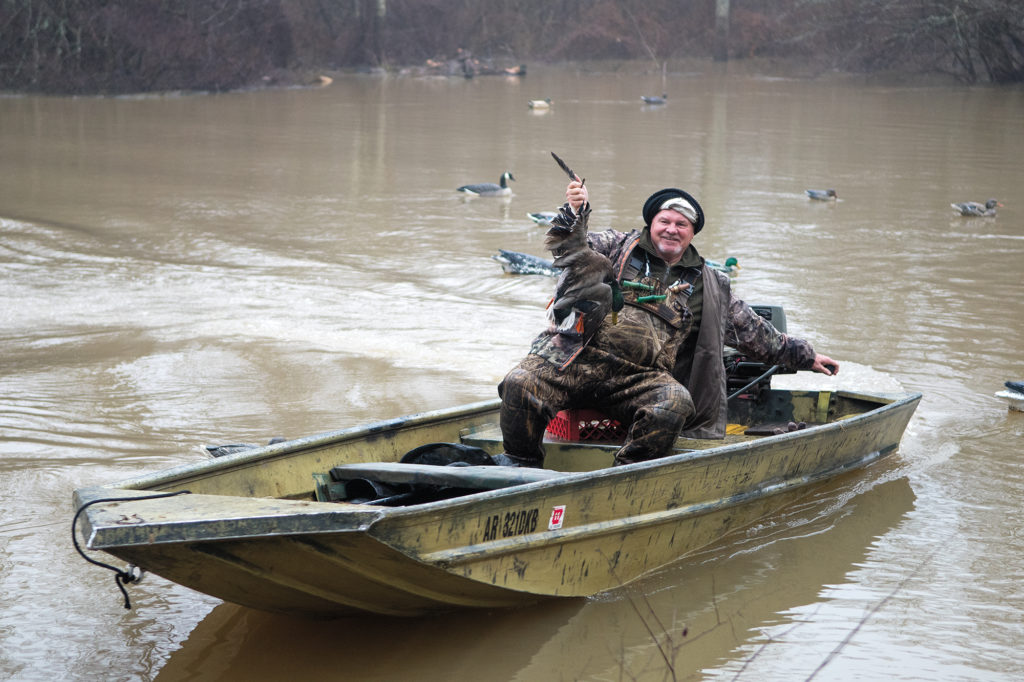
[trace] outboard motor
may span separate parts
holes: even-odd
[[[727,395],[732,395],[737,391],[746,387],[744,394],[756,397],[762,392],[770,389],[771,378],[772,374],[794,374],[795,370],[784,368],[779,368],[770,373],[772,367],[761,362],[749,360],[734,348],[726,346],[723,355],[727,377]],[[750,304],[753,311],[770,322],[780,332],[786,333],[786,318],[784,310],[781,306],[772,305]],[[762,376],[764,377],[747,387],[747,385]]]

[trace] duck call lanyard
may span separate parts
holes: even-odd
[[[678,327],[683,324],[684,315],[689,313],[685,308],[680,309],[671,303],[676,294],[684,294],[684,301],[688,300],[694,289],[694,284],[701,275],[701,267],[687,267],[679,278],[671,284],[667,285],[657,278],[652,276],[649,255],[644,250],[642,256],[635,251],[635,241],[625,259],[625,266],[621,271],[620,282],[626,302],[646,309],[654,313],[673,326]]]

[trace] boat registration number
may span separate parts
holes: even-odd
[[[506,512],[502,514],[497,514],[485,519],[484,541],[490,541],[500,537],[504,538],[516,536],[534,532],[537,527],[539,512],[537,508]]]

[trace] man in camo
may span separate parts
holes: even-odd
[[[560,409],[595,408],[629,427],[626,439],[613,461],[619,465],[668,456],[677,437],[722,438],[725,432],[727,409],[723,348],[726,343],[752,359],[795,369],[809,369],[829,375],[838,372],[838,362],[816,353],[808,342],[782,334],[741,300],[732,296],[728,276],[707,266],[690,241],[704,226],[704,214],[697,200],[682,190],[668,187],[653,194],[643,205],[644,228],[627,233],[610,230],[589,235],[590,246],[611,259],[626,302],[616,325],[608,318],[589,341],[552,329],[539,334],[528,355],[497,387],[502,400],[500,419],[505,453],[495,459],[504,465],[541,467],[544,456],[542,442],[546,426]],[[571,181],[565,194],[574,211],[588,201],[588,192],[578,179]]]

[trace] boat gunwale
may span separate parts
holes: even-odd
[[[141,476],[103,485],[104,489],[159,490],[160,486],[181,485],[209,473],[220,473],[292,457],[308,450],[323,446],[329,446],[412,427],[462,419],[469,415],[496,412],[502,401],[494,399],[379,421],[338,430],[334,430],[255,448],[213,459],[183,464]],[[877,407],[842,420],[817,425],[798,431],[761,437],[756,442],[796,437],[809,430],[815,433],[868,418],[907,402],[921,400],[921,392],[877,393],[823,389],[772,389],[795,393],[817,393],[828,392],[854,399],[886,401]],[[746,445],[746,441],[693,450],[688,450],[661,458],[627,465],[629,471],[637,471],[666,465],[684,458],[710,456]],[[624,467],[612,467],[582,472],[564,472],[568,474],[582,473],[588,476],[615,475]],[[424,505],[442,504],[453,500],[442,500],[410,506],[418,509]],[[510,487],[516,490],[529,483]]]
[[[844,431],[862,426],[865,421],[883,419],[889,413],[921,400],[921,393],[877,394],[844,392],[850,397],[889,401],[869,410],[841,420],[813,426],[800,430],[702,449],[685,451],[659,459],[623,466],[577,472],[564,472],[565,476],[472,493],[448,499],[397,507],[365,505],[348,505],[341,507],[335,502],[302,501],[308,510],[287,516],[344,515],[356,513],[368,517],[362,531],[372,533],[372,526],[383,521],[414,517],[425,513],[450,512],[485,501],[489,502],[531,494],[541,489],[546,493],[558,494],[580,485],[600,484],[611,478],[640,478],[664,469],[756,451],[787,440],[801,440],[810,436],[827,437],[831,431]],[[790,479],[760,481],[754,490],[711,502],[703,502],[674,509],[650,512],[655,515],[693,507],[692,513],[711,511],[791,490],[866,466],[899,447],[899,440],[884,452],[874,450],[846,464],[821,472]],[[424,413],[297,440],[304,446],[314,441],[319,444],[354,438],[392,428],[434,420],[439,414],[445,418],[479,411],[499,401],[487,401],[455,409]],[[153,481],[164,482],[173,475],[209,469],[217,470],[224,466],[216,460],[185,465],[153,474]],[[195,542],[214,542],[226,540],[295,535],[295,530],[281,532],[255,532],[251,534],[210,537]],[[264,455],[255,457],[249,452],[229,456],[242,459],[242,464],[267,461],[275,452],[268,450],[276,446],[263,447]],[[166,532],[171,527],[213,521],[223,517],[198,517],[160,525]],[[352,528],[320,527],[301,531],[302,535],[318,535],[350,531]],[[430,557],[458,551],[469,553],[469,547],[480,547],[480,543],[458,550],[443,550],[414,555],[421,560],[430,562]],[[225,495],[205,495],[222,501],[230,508],[231,500],[280,499]],[[80,490],[91,495],[119,489],[111,486],[99,486]],[[248,520],[256,524],[273,517],[237,517],[236,522]],[[89,517],[90,541],[95,537],[95,529]],[[132,479],[121,483],[135,485],[146,479]],[[288,453],[295,453],[297,441],[292,440]],[[147,544],[162,544],[155,536],[151,536]],[[193,541],[178,538],[163,541],[168,543]],[[615,522],[603,521],[591,525],[598,526]],[[104,543],[104,547],[117,547],[117,543]],[[166,503],[176,507],[173,497]],[[652,518],[651,524],[664,521]],[[792,479],[793,485],[782,485]]]
[[[499,398],[459,406],[423,412],[315,434],[246,450],[203,461],[186,463],[133,478],[123,480],[101,486],[105,488],[135,490],[158,490],[160,486],[181,485],[210,473],[223,473],[292,457],[305,451],[324,446],[330,446],[416,426],[463,419],[468,415],[489,413],[496,410],[500,404]]]

